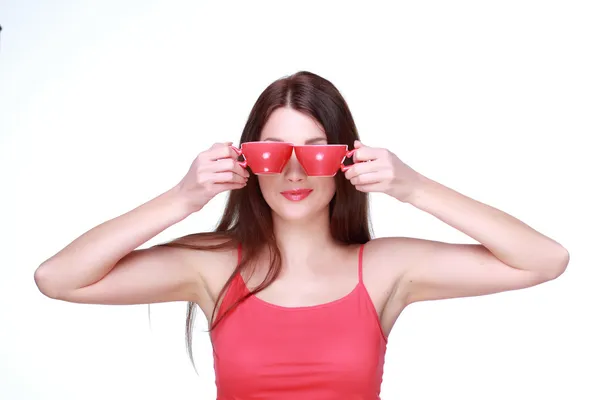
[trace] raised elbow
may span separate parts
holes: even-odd
[[[557,250],[556,254],[552,257],[551,266],[549,269],[549,280],[555,279],[561,276],[565,272],[570,261],[570,255],[567,249],[561,246]]]
[[[53,299],[60,299],[60,292],[55,278],[54,277],[49,265],[42,264],[35,270],[34,275],[34,281],[39,291],[46,296]]]

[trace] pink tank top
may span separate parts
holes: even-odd
[[[320,305],[300,307],[284,307],[265,302],[253,295],[240,304],[219,323],[211,334],[214,351],[214,364],[218,400],[276,399],[281,400],[329,400],[344,399],[379,400],[387,341],[381,327],[377,313],[362,280],[362,263],[363,245],[359,249],[358,264],[358,283],[350,293],[339,299]],[[250,291],[238,273],[225,294],[220,310],[225,310],[234,300]],[[241,256],[241,248],[238,254],[238,264]]]

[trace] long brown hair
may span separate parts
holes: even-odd
[[[257,257],[262,249],[266,247],[270,255],[270,265],[264,281],[250,292],[219,313],[219,317],[215,320],[217,305],[214,309],[209,323],[209,330],[214,329],[223,318],[236,306],[250,296],[268,287],[279,275],[281,268],[281,255],[275,240],[271,210],[261,194],[256,175],[251,173],[245,188],[230,192],[225,210],[215,231],[192,234],[161,245],[206,250],[219,250],[234,249],[241,244],[244,250],[241,260],[219,293],[216,303],[218,305],[236,274],[244,272]],[[351,150],[359,136],[352,115],[342,95],[331,82],[311,72],[302,71],[282,78],[272,83],[260,94],[249,115],[239,142],[259,141],[262,129],[272,112],[279,107],[289,107],[310,116],[323,126],[329,144],[347,144]],[[335,177],[336,191],[329,206],[331,236],[337,241],[348,244],[363,244],[371,239],[371,228],[368,216],[368,195],[358,190],[339,172]],[[196,303],[190,302],[187,307],[186,330],[187,351],[193,364],[192,334]],[[198,241],[206,243],[206,239],[224,239],[213,245],[198,245]]]

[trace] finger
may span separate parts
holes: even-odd
[[[238,154],[233,149],[230,145],[223,143],[216,143],[208,152],[209,160],[213,161],[226,158],[231,158],[235,160],[239,159],[238,158]]]
[[[377,172],[371,172],[369,173],[361,174],[350,179],[351,183],[356,186],[360,186],[370,184],[377,183],[381,181],[381,176],[382,175]]]
[[[209,168],[208,170],[212,172],[222,172],[231,171],[243,177],[248,178],[250,174],[248,171],[241,167],[237,160],[230,158],[224,158],[212,162],[208,164]]]
[[[225,146],[230,146],[234,143],[230,141],[226,141],[228,142],[217,142],[213,144],[210,148],[211,149],[213,149]]]
[[[356,190],[367,193],[370,192],[376,192],[380,191],[378,187],[380,186],[376,183],[375,184],[371,184],[357,185],[355,187]]]
[[[359,162],[351,166],[345,173],[345,177],[349,180],[361,174],[373,172],[377,171],[380,167],[379,163],[375,162]]]
[[[362,145],[364,146],[357,148],[353,156],[354,162],[360,161],[364,161],[375,160],[379,158],[381,152],[380,149],[370,147]]]
[[[227,142],[217,142],[212,145],[211,148],[217,147],[223,145],[231,145],[234,143],[230,141],[225,141]]]
[[[247,179],[231,171],[227,171],[223,172],[217,172],[210,175],[210,180],[215,183],[232,183],[245,184],[247,181]]]
[[[231,183],[216,183],[214,187],[217,189],[216,192],[217,194],[223,192],[230,190],[235,190],[244,188],[247,184]]]

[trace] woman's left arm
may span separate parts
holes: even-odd
[[[414,171],[386,149],[369,148],[357,141],[354,161],[372,161],[357,163],[346,171],[346,176],[357,189],[366,192],[382,192],[426,212],[471,237],[480,244],[454,244],[416,239],[400,238],[384,238],[373,244],[382,260],[403,260],[398,279],[403,285],[407,303],[424,300],[481,295],[531,286],[556,278],[564,272],[569,261],[569,253],[563,246],[507,213],[463,195]]]

